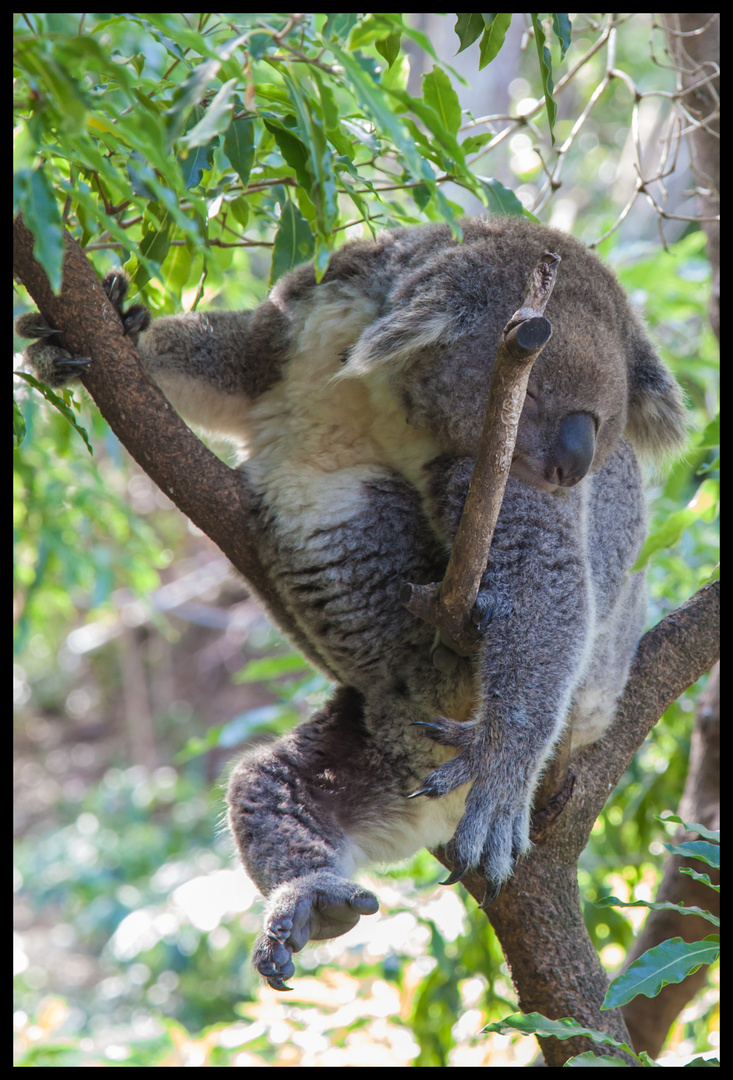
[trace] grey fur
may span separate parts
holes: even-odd
[[[247,870],[268,898],[265,928],[253,959],[270,984],[282,989],[294,970],[291,956],[311,938],[336,937],[377,906],[375,898],[350,880],[359,864],[403,858],[421,847],[447,843],[458,875],[469,866],[481,868],[492,894],[528,846],[532,798],[543,767],[568,721],[576,747],[602,736],[612,719],[644,622],[643,574],[629,575],[644,536],[644,502],[636,453],[667,453],[684,439],[684,415],[679,388],[654,352],[616,279],[581,244],[560,233],[515,219],[465,222],[462,245],[441,225],[397,231],[341,248],[318,285],[308,265],[284,277],[257,311],[158,319],[139,341],[142,362],[186,420],[242,442],[242,465],[266,507],[265,563],[289,614],[343,685],[323,710],[283,739],[248,753],[232,772],[229,791],[230,822]],[[564,258],[547,312],[554,334],[534,368],[520,425],[514,463],[476,609],[485,635],[476,661],[431,654],[434,633],[399,605],[400,585],[440,580],[470,480],[499,334],[521,300],[528,273],[546,249]],[[28,353],[48,382],[64,360],[45,336]],[[125,315],[132,334],[145,324],[138,307]],[[116,277],[106,287],[120,306],[124,289]],[[24,328],[38,336],[37,317]]]

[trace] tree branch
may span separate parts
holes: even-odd
[[[602,740],[582,749],[570,762],[572,791],[558,816],[552,821],[533,815],[534,848],[528,857],[519,861],[513,878],[508,881],[487,913],[507,959],[522,1011],[536,1011],[554,1019],[568,1016],[627,1041],[628,1035],[620,1009],[600,1011],[608,980],[586,930],[577,885],[577,862],[589,839],[593,825],[634,754],[665,709],[715,663],[719,653],[720,585],[717,581],[702,588],[693,598],[642,637],[613,725]],[[548,1067],[560,1067],[569,1056],[595,1048],[588,1040],[540,1040]],[[485,880],[471,872],[461,882],[480,905],[485,891]],[[433,853],[450,871],[454,868],[442,849]]]
[[[279,626],[283,628],[309,660],[336,680],[336,676],[295,624],[268,580],[258,552],[262,541],[258,501],[244,474],[225,465],[195,436],[144,372],[132,343],[124,337],[120,318],[104,293],[93,266],[75,240],[66,232],[61,295],[55,297],[44,270],[33,256],[34,237],[18,215],[13,224],[14,274],[21,280],[47,322],[64,333],[57,341],[74,356],[91,356],[95,360],[81,380],[116,435],[146,473],[194,524],[207,534],[246,579]]]
[[[517,432],[532,366],[551,337],[552,327],[543,314],[555,283],[560,256],[546,252],[529,276],[522,304],[504,327],[492,373],[484,422],[468,495],[442,583],[424,586],[406,583],[399,597],[410,612],[441,630],[441,641],[454,652],[467,656],[478,651],[480,638],[470,616],[486,565],[512,461]]]

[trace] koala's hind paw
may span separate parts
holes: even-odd
[[[378,901],[374,895],[351,881],[332,874],[313,873],[282,885],[269,896],[263,933],[257,940],[253,955],[253,965],[273,988],[282,991],[290,989],[285,982],[296,972],[291,956],[302,949],[309,940],[322,940],[340,936],[356,925],[362,915],[374,914],[378,909]]]
[[[441,798],[464,784],[472,783],[463,817],[445,851],[454,869],[445,883],[454,885],[471,867],[481,873],[487,881],[487,891],[481,906],[486,907],[495,899],[501,885],[511,874],[519,856],[529,850],[529,816],[531,793],[528,783],[523,784],[519,769],[509,770],[502,764],[499,751],[489,743],[485,725],[468,722],[459,722],[439,717],[429,723],[415,722],[433,742],[458,749],[456,756],[442,763],[427,776],[421,789],[410,797]]]
[[[529,851],[529,794],[526,805],[514,800],[503,804],[497,801],[497,791],[490,779],[481,778],[474,783],[467,801],[464,815],[446,849],[446,854],[455,868],[452,877],[463,867],[474,867],[488,883],[481,906],[487,908],[496,898],[501,886],[512,874],[518,858]]]

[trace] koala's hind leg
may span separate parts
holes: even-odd
[[[276,743],[255,749],[237,765],[228,784],[229,820],[246,870],[267,898],[265,924],[252,958],[255,967],[275,989],[284,990],[295,969],[291,956],[309,941],[340,936],[356,924],[360,916],[378,911],[377,898],[350,879],[358,864],[368,861],[353,836],[379,828],[408,808],[404,786],[412,782],[386,761],[365,727],[362,696],[354,689],[340,688],[325,709]]]

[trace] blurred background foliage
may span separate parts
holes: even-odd
[[[461,890],[437,886],[445,871],[426,853],[374,881],[383,908],[345,937],[303,952],[293,994],[283,996],[255,984],[248,958],[262,915],[256,891],[237,864],[222,816],[227,765],[246,740],[281,732],[318,706],[329,688],[266,623],[240,579],[132,462],[80,391],[63,393],[94,449],[38,391],[18,381],[14,486],[15,566],[16,1065],[51,1065],[523,1065],[533,1059],[534,1040],[478,1033],[517,1006],[503,956],[487,920]],[[481,16],[356,14],[231,15],[15,13],[15,206],[37,238],[36,255],[58,284],[65,227],[83,243],[100,274],[122,263],[154,313],[255,305],[278,275],[309,257],[322,269],[332,247],[378,228],[477,213],[526,211],[597,246],[629,291],[688,396],[692,432],[689,451],[651,486],[650,625],[690,596],[714,571],[717,560],[717,346],[707,321],[710,269],[688,192],[692,185],[674,107],[674,78],[652,15],[572,15],[572,24],[513,15],[500,50],[469,22]],[[632,764],[600,819],[579,868],[589,930],[610,972],[620,965],[644,912],[593,908],[591,900],[604,895],[652,898],[664,854],[656,813],[676,807],[684,783],[696,692],[695,687],[668,711]],[[674,1026],[667,1053],[698,1053],[714,1045],[717,1014],[708,988]],[[637,177],[665,174],[664,147],[674,149],[674,167],[647,189],[656,204],[638,198]],[[553,73],[538,65],[537,35],[545,32]],[[21,287],[15,293],[16,314],[31,306]]]

